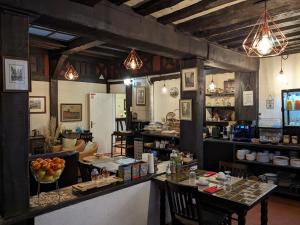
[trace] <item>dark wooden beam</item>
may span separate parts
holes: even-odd
[[[67,47],[66,46],[66,44],[59,41],[53,40],[48,39],[43,37],[33,35],[29,35],[29,42],[30,46],[35,47],[51,50],[59,49]]]
[[[151,14],[157,11],[159,11],[163,9],[171,7],[181,2],[181,0],[165,0],[161,1],[155,0],[150,0],[134,8],[134,11],[144,16]]]
[[[108,0],[114,4],[118,5],[122,5],[124,3],[130,1],[128,0]]]
[[[264,4],[253,4],[257,0],[247,0],[247,1],[236,4],[232,6],[221,9],[217,11],[204,16],[199,17],[177,25],[178,30],[179,29],[187,32],[191,32],[207,30],[219,28],[230,25],[247,20],[253,19],[257,19],[263,12],[264,8]],[[297,0],[272,0],[272,4],[268,4],[268,10],[272,10],[278,12],[284,12],[288,10],[299,9],[300,7],[300,2]]]
[[[176,79],[180,78],[180,74],[174,74],[172,75],[168,75],[164,76],[154,77],[150,78],[150,81],[153,83],[157,81],[161,81],[168,80]]]
[[[198,13],[204,11],[208,10],[212,8],[217,7],[224,4],[232,2],[232,0],[203,0],[199,2],[192,5],[176,11],[172,13],[166,15],[159,18],[158,17],[158,21],[164,24],[168,24],[174,22],[178,20],[183,19],[190,16]]]
[[[104,42],[97,40],[92,40],[85,38],[80,38],[76,39],[69,44],[67,49],[63,51],[63,54],[66,55],[74,54],[79,52],[84,51],[91,48],[104,44]]]
[[[75,2],[89,6],[93,7],[94,6],[101,1],[103,0],[71,0],[69,1]]]
[[[122,52],[115,50],[104,48],[103,49],[100,45],[100,47],[94,47],[90,49],[89,50],[98,52],[106,54],[111,55],[118,57],[125,58],[128,56],[130,50],[125,51],[127,52]]]
[[[118,58],[122,58],[122,56],[116,54],[101,52],[103,51],[89,50],[85,50],[84,53],[87,53],[92,55],[101,56],[107,57]]]

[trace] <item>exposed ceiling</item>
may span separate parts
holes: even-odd
[[[210,41],[243,53],[242,43],[264,10],[264,1],[254,0],[160,0],[108,0],[116,5],[125,5],[132,8],[138,14],[155,18],[159,22],[163,24],[170,24],[175,26],[178,30],[189,33],[197,37],[204,37]],[[287,37],[289,42],[286,52],[290,54],[300,52],[300,0],[268,0],[267,7],[274,21]],[[102,0],[71,0],[93,7]]]

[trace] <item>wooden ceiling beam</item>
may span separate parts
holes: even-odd
[[[63,53],[61,54],[67,55],[74,54],[91,48],[104,44],[104,42],[97,40],[92,40],[88,38],[85,38],[81,37],[83,38],[78,38],[70,42],[67,49],[63,50]]]
[[[93,7],[94,6],[101,1],[103,0],[70,0],[70,1],[78,3],[89,6]]]
[[[162,23],[163,24],[168,24],[185,18],[203,11],[209,10],[209,9],[220,6],[224,4],[232,2],[232,0],[203,0],[199,2],[174,12],[158,18],[158,22]]]
[[[51,50],[65,48],[66,46],[65,44],[59,41],[47,39],[47,38],[42,37],[34,35],[29,35],[29,42],[30,46],[37,47],[45,49],[47,49]]]
[[[242,22],[246,20],[255,19],[257,20],[259,16],[260,16],[264,9],[264,4],[253,4],[258,0],[247,0],[247,1],[228,7],[222,9],[204,16],[193,19],[183,23],[177,25],[177,29],[187,32],[191,32],[207,30],[213,29],[220,28]],[[296,0],[273,0],[268,6],[268,10],[276,13],[285,12],[289,10],[298,9],[300,8],[300,1]]]
[[[138,6],[133,8],[135,12],[139,14],[144,16],[149,15],[153,13],[161,10],[167,8],[171,7],[181,2],[181,0],[165,0],[161,1],[155,0],[152,0],[148,1],[139,5]]]
[[[82,52],[87,53],[93,55],[107,57],[117,58],[121,58],[121,56],[119,55],[111,54],[103,52],[92,50],[86,50]]]

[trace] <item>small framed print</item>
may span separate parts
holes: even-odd
[[[44,96],[29,96],[29,109],[31,114],[42,114],[46,113],[46,97]]]
[[[197,90],[198,86],[198,81],[197,83],[198,75],[197,68],[189,68],[187,69],[183,69],[181,73],[182,75],[182,90],[185,91],[193,91]]]
[[[146,88],[144,87],[136,87],[136,105],[139,106],[145,106],[146,104]]]
[[[4,72],[3,81],[3,91],[6,92],[27,92],[29,89],[29,80],[30,82],[29,75],[28,64],[28,60],[20,58],[17,58],[3,57],[3,74]]]
[[[180,100],[180,120],[183,120],[192,121],[192,99],[183,99],[185,100]]]
[[[61,104],[61,118],[60,116],[61,122],[71,122],[82,121],[82,104]]]

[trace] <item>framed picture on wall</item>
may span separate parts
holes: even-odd
[[[186,69],[183,69],[181,73],[182,77],[182,90],[185,91],[193,91],[197,90],[198,86],[197,82],[198,76],[197,68],[190,68]]]
[[[180,100],[179,104],[180,110],[180,120],[183,120],[192,121],[192,99],[183,99],[185,100]]]
[[[29,89],[29,79],[28,60],[21,58],[17,58],[3,57],[3,74],[4,72],[3,81],[3,91],[6,92],[27,92]]]
[[[42,114],[46,113],[46,96],[29,96],[29,110],[31,114]]]
[[[61,114],[60,116],[61,122],[71,122],[82,121],[82,104],[68,104],[64,103],[60,105],[61,107]]]
[[[144,87],[136,87],[136,105],[139,106],[145,106],[146,104],[146,88]]]

